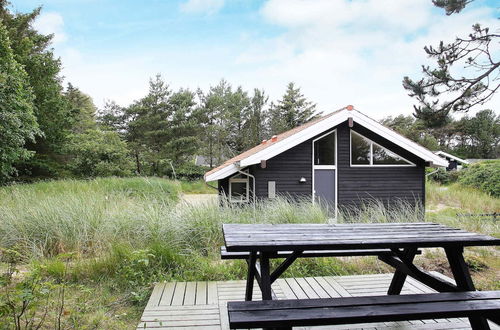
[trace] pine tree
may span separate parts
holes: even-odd
[[[67,101],[69,109],[69,114],[72,120],[71,127],[72,133],[82,133],[90,129],[95,129],[97,125],[96,120],[96,114],[97,110],[90,96],[85,94],[75,87],[69,82],[67,88],[64,95]]]
[[[446,43],[441,41],[438,46],[428,46],[424,47],[426,54],[437,63],[433,66],[422,65],[423,78],[415,81],[406,76],[403,80],[403,86],[418,103],[414,108],[416,117],[425,121],[427,125],[434,127],[445,125],[450,122],[450,113],[455,112],[465,112],[478,105],[482,105],[492,98],[500,87],[498,80],[498,74],[500,67],[500,61],[497,57],[500,34],[478,24],[474,24],[471,33],[465,37],[456,37],[454,41]],[[459,13],[469,3],[474,0],[432,0],[435,6],[445,9],[447,15]],[[455,68],[459,68],[458,72]]]
[[[315,112],[316,105],[306,99],[297,86],[297,89],[292,81],[287,85],[287,89],[281,100],[280,100],[275,104],[271,104],[270,113],[270,130],[272,134],[278,134],[303,124],[315,118],[316,117]]]
[[[164,151],[164,146],[166,142],[167,134],[165,130],[168,124],[168,120],[171,111],[168,103],[168,99],[171,94],[169,87],[162,79],[160,75],[156,75],[155,79],[150,79],[149,86],[149,93],[143,98],[135,102],[125,110],[128,123],[127,130],[127,139],[134,154],[137,166],[136,171],[140,174],[142,173],[141,162],[147,163],[149,170],[148,174],[155,175],[160,175],[160,161],[165,158]]]
[[[259,144],[267,135],[266,123],[267,117],[267,112],[265,106],[268,101],[268,97],[263,90],[254,89],[254,93],[250,100],[250,105],[249,112],[247,120],[245,124],[245,149],[253,147]]]

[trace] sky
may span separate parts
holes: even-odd
[[[184,88],[205,90],[224,79],[251,92],[255,88],[264,89],[273,101],[282,96],[288,83],[293,81],[308,99],[317,104],[317,109],[326,113],[351,104],[357,109],[377,119],[390,115],[411,114],[415,102],[402,87],[402,77],[421,78],[421,64],[431,64],[423,49],[424,45],[437,45],[440,40],[451,41],[458,35],[467,36],[473,23],[481,23],[495,30],[499,29],[500,5],[492,0],[476,0],[460,14],[446,16],[442,10],[433,6],[430,0],[112,0],[11,0],[13,9],[20,12],[26,12],[43,5],[42,13],[34,25],[41,33],[54,33],[53,51],[62,59],[64,79],[91,96],[99,108],[109,99],[125,106],[147,94],[149,78],[160,73],[173,89]],[[498,95],[487,104],[477,109],[491,108],[500,113],[500,99]]]

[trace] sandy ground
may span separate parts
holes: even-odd
[[[217,201],[218,195],[216,194],[183,194],[181,198],[181,203],[185,203],[191,205],[205,205],[214,203]]]

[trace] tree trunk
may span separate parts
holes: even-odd
[[[135,155],[136,165],[136,171],[138,175],[141,175],[141,169],[139,157],[139,155],[136,151]]]

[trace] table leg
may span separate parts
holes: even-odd
[[[251,301],[252,299],[253,291],[253,287],[255,276],[255,274],[256,252],[251,252],[248,259],[247,260],[248,268],[247,281],[246,286],[245,301]]]
[[[474,285],[466,263],[463,257],[463,247],[454,247],[452,248],[445,248],[445,250],[451,270],[453,274],[457,287],[463,291],[475,291],[475,287]],[[486,319],[482,317],[469,318],[469,320],[473,330],[485,329],[486,330],[490,328]]]
[[[390,285],[388,291],[388,295],[398,295],[400,294],[406,279],[407,274],[397,269],[396,269],[394,274]],[[417,248],[408,248],[403,250],[402,255],[399,256],[402,261],[406,263],[407,262],[411,264],[418,250]]]
[[[270,262],[269,253],[263,251],[260,255],[260,268],[262,299],[265,300],[272,300],[271,278],[270,273]]]

